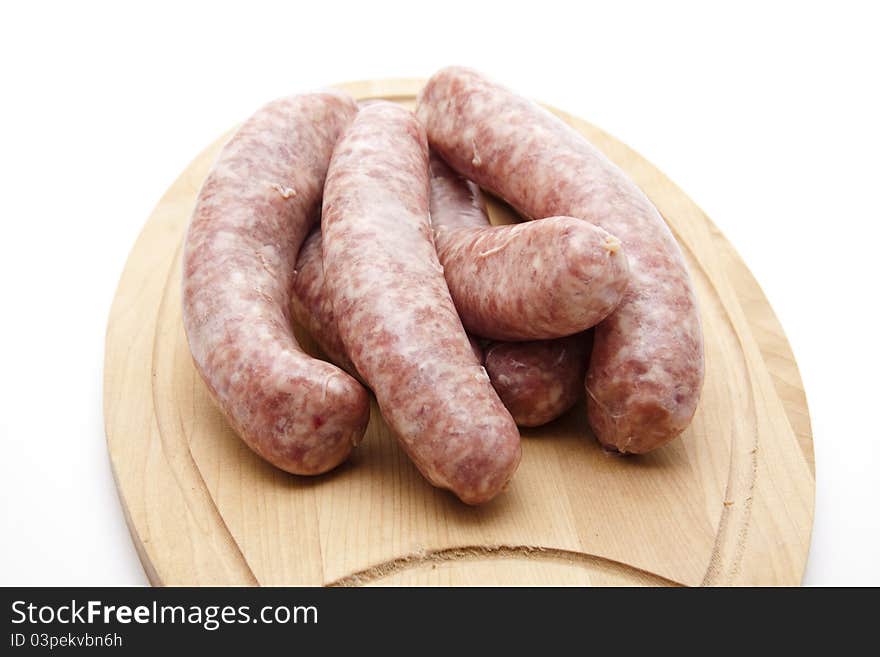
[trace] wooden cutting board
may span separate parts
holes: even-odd
[[[151,583],[159,585],[253,584],[361,585],[476,584],[668,585],[795,585],[801,582],[810,543],[815,488],[811,427],[798,369],[783,331],[756,281],[730,245],[697,206],[662,173],[622,143],[584,121],[557,111],[628,173],[648,194],[671,226],[685,253],[700,301],[706,342],[707,375],[700,405],[691,427],[671,445],[646,456],[622,458],[602,452],[587,428],[583,405],[546,427],[523,432],[523,460],[507,492],[488,505],[473,509],[427,484],[398,447],[375,406],[367,436],[351,461],[328,475],[309,479],[286,474],[263,462],[240,441],[214,407],[191,362],[181,320],[180,263],[182,239],[199,188],[225,137],[208,147],[181,174],[155,208],[129,256],[112,307],[106,337],[104,409],[108,447],[116,481],[131,533]],[[419,80],[386,80],[339,85],[358,98],[387,98],[412,107]],[[494,223],[514,220],[502,203],[491,204]],[[317,354],[313,341],[299,331],[304,347]]]

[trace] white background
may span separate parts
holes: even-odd
[[[730,3],[725,9],[712,3],[454,2],[318,2],[144,3],[139,10],[126,3],[3,3],[0,15],[0,279],[2,290],[0,385],[0,584],[145,584],[146,580],[131,544],[112,480],[103,435],[101,387],[104,331],[111,300],[130,247],[159,196],[198,151],[265,101],[277,96],[345,80],[381,77],[424,77],[445,64],[466,63],[531,96],[592,121],[633,146],[677,182],[725,232],[752,269],[782,321],[800,365],[812,414],[817,468],[817,506],[806,584],[880,584],[880,454],[877,314],[880,128],[878,23],[868,3]]]

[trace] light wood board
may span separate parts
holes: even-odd
[[[472,509],[426,483],[398,447],[375,407],[366,438],[348,464],[314,479],[287,475],[259,459],[236,436],[213,405],[192,365],[181,321],[180,258],[183,235],[201,183],[224,140],[220,138],[197,157],[167,191],[148,220],[127,261],[110,314],[106,338],[104,408],[109,455],[129,527],[150,581],[158,585],[242,584],[373,585],[546,584],[603,585],[795,585],[801,582],[809,547],[814,504],[814,468],[810,422],[797,365],[779,323],[756,281],[717,228],[682,191],[634,151],[585,121],[557,112],[621,166],[650,196],[672,228],[686,256],[699,297],[706,340],[707,378],[694,422],[679,440],[647,456],[622,458],[603,453],[587,428],[583,404],[547,427],[523,432],[523,461],[507,492],[488,505]],[[339,85],[359,98],[388,98],[412,107],[419,80],[386,80]],[[509,211],[495,201],[491,208],[494,223],[512,221]],[[312,339],[297,331],[305,347],[317,354]]]

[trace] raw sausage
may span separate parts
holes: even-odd
[[[428,152],[424,130],[410,112],[391,103],[379,102],[364,106],[334,151],[325,185],[322,219],[325,290],[330,296],[339,332],[349,357],[374,392],[384,417],[420,471],[435,485],[452,490],[464,502],[474,504],[487,501],[503,489],[520,461],[519,435],[514,422],[498,398],[473,351],[453,305],[434,248],[428,211]]]
[[[452,66],[435,74],[420,92],[416,110],[434,148],[458,172],[501,197],[530,219],[562,215],[578,217],[600,226],[621,240],[630,265],[630,282],[620,305],[595,331],[591,361],[586,381],[589,421],[600,442],[622,452],[644,453],[665,444],[687,427],[696,409],[704,375],[703,339],[694,291],[680,250],[662,217],[640,189],[622,172],[580,134],[546,110],[467,69]]]
[[[491,499],[503,489],[519,463],[521,452],[518,429],[492,387],[482,366],[474,355],[451,298],[433,244],[429,213],[428,149],[425,132],[412,113],[396,105],[381,101],[362,106],[354,121],[335,148],[325,184],[322,219],[325,289],[330,297],[342,341],[351,360],[375,394],[383,415],[418,468],[433,485],[449,489],[465,502],[473,505]]]
[[[333,146],[358,109],[352,99],[340,93],[328,92],[289,97],[271,102],[254,114],[225,145],[200,191],[186,238],[183,260],[183,320],[193,360],[210,393],[235,430],[250,448],[278,467],[295,474],[316,474],[329,470],[344,460],[363,435],[369,416],[369,396],[359,383],[333,365],[304,355],[293,337],[289,306],[295,261],[301,244],[317,214],[323,184]]]
[[[557,339],[526,342],[490,342],[484,348],[483,362],[494,388],[518,425],[522,427],[535,427],[543,425],[557,418],[570,409],[583,397],[584,381],[590,352],[592,331]]]
[[[437,251],[454,302],[466,329],[476,335],[501,340],[541,340],[575,334],[593,326],[606,317],[620,302],[629,278],[627,262],[617,238],[600,228],[576,218],[557,216],[538,222],[490,227],[484,209],[478,206],[480,196],[439,158],[431,155],[431,213]]]

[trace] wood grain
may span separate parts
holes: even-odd
[[[375,407],[365,441],[350,462],[328,475],[309,479],[285,474],[257,458],[235,435],[212,404],[191,363],[180,316],[180,248],[198,189],[225,138],[218,140],[196,158],[162,198],[131,252],[110,314],[105,357],[105,421],[111,461],[129,526],[151,583],[158,584],[469,585],[498,584],[649,585],[791,585],[800,583],[807,556],[813,515],[814,469],[809,417],[797,365],[775,315],[742,260],[698,207],[658,170],[625,145],[580,119],[555,111],[599,147],[643,188],[669,223],[683,249],[696,286],[706,338],[707,379],[697,416],[682,438],[648,456],[620,458],[602,452],[587,428],[583,404],[551,425],[523,432],[523,462],[508,491],[489,505],[473,509],[427,484],[400,450]],[[388,98],[410,106],[421,83],[415,79],[340,84],[358,98]],[[489,208],[495,224],[516,220],[502,203],[492,200]],[[297,334],[308,351],[319,354],[312,340],[297,327]]]

